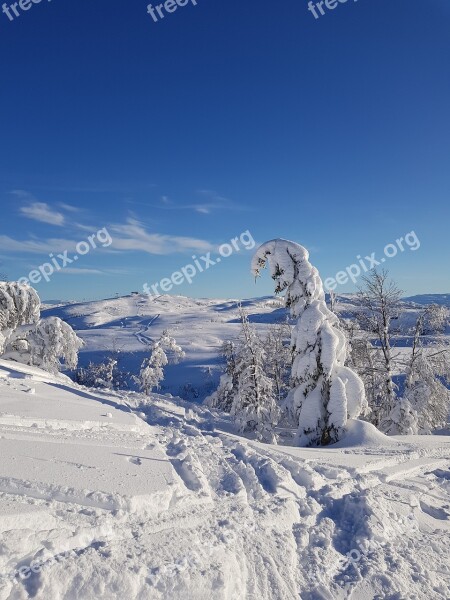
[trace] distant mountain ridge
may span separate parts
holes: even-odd
[[[404,301],[413,302],[417,304],[423,305],[432,304],[437,304],[447,306],[450,308],[450,293],[448,294],[422,294],[409,297],[403,298]]]

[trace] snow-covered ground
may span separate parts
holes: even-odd
[[[450,599],[450,437],[434,436],[387,438],[363,422],[350,422],[347,437],[336,446],[321,450],[266,445],[235,436],[227,419],[195,404],[166,396],[154,395],[144,413],[136,410],[144,399],[142,395],[94,391],[77,386],[64,376],[51,376],[38,369],[0,360],[0,599],[110,599],[218,600],[423,599]],[[211,333],[192,326],[191,344],[214,345]],[[97,328],[110,321],[111,314],[95,314]],[[211,310],[228,319],[230,311]]]

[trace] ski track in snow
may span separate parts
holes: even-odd
[[[160,314],[155,315],[148,324],[144,326],[144,328],[134,333],[134,334],[138,341],[146,347],[151,347],[155,340],[150,336],[147,333],[156,320],[160,317]]]

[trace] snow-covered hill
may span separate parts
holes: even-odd
[[[387,438],[363,422],[350,422],[348,434],[338,446],[320,449],[267,446],[232,435],[229,421],[194,404],[154,394],[145,412],[133,412],[145,398],[137,394],[101,393],[79,387],[64,376],[52,376],[38,369],[0,360],[0,599],[103,600],[128,599],[217,600],[380,599],[385,598],[446,599],[450,598],[450,437]]]
[[[136,375],[143,360],[150,355],[152,343],[158,339],[164,329],[168,329],[187,354],[181,365],[168,365],[161,391],[183,396],[187,399],[203,399],[216,385],[218,377],[220,348],[224,340],[234,339],[238,336],[240,327],[239,323],[238,300],[193,299],[181,296],[160,296],[155,298],[144,295],[132,295],[119,298],[58,307],[43,311],[43,316],[58,316],[71,325],[86,343],[79,356],[80,366],[86,366],[90,361],[99,362],[107,355],[119,350],[119,367]],[[259,330],[266,331],[268,323],[272,323],[287,316],[281,299],[270,297],[241,301]]]
[[[422,294],[403,299],[406,301],[415,303],[421,305],[436,304],[450,307],[450,294]]]
[[[161,391],[193,400],[202,400],[216,387],[220,369],[220,349],[223,341],[236,339],[240,330],[238,307],[238,300],[207,299],[196,299],[179,296],[169,296],[149,297],[145,295],[132,295],[120,298],[54,307],[43,311],[43,317],[57,316],[69,323],[86,343],[79,356],[80,366],[86,366],[90,361],[99,362],[115,351],[119,352],[119,368],[136,375],[142,362],[149,354],[152,342],[157,340],[164,329],[168,328],[186,353],[186,357],[180,365],[168,365]],[[242,301],[242,305],[249,314],[249,318],[262,334],[266,331],[269,324],[285,319],[287,314],[282,298],[266,297]],[[411,341],[407,330],[413,326],[420,308],[417,304],[405,302],[402,317],[398,321],[399,332],[396,342],[397,346],[407,346]],[[357,297],[353,295],[338,296],[337,310],[343,318],[352,318],[360,308]],[[129,378],[128,383],[133,389],[133,382]]]

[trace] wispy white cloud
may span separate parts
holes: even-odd
[[[165,255],[189,251],[208,251],[213,249],[213,245],[208,241],[190,237],[182,236],[178,236],[156,233],[149,233],[141,222],[133,218],[129,218],[125,224],[114,224],[107,227],[113,238],[112,248],[123,251],[138,250],[151,254],[160,255]]]
[[[81,210],[77,207],[66,203],[61,202],[57,204],[59,207],[68,212],[78,212]]]
[[[193,208],[199,212],[207,211],[209,213],[215,210],[244,211],[249,210],[247,206],[243,205],[221,195],[214,190],[204,189],[200,189],[195,193],[204,198],[203,202],[193,205]]]
[[[30,219],[58,226],[64,225],[65,219],[63,214],[50,208],[48,204],[40,202],[34,202],[20,208],[20,212],[26,217]]]
[[[49,238],[40,240],[35,238],[24,240],[20,240],[4,235],[0,235],[0,250],[19,253],[42,254],[47,254],[51,252],[63,252],[66,250],[71,251],[75,251],[76,240],[72,240],[60,238]]]
[[[94,275],[106,275],[105,271],[102,271],[97,269],[81,268],[77,268],[67,267],[57,272],[63,274],[71,274]]]
[[[21,214],[27,218],[37,221],[59,226],[64,225],[65,219],[64,215],[60,212],[50,207],[47,203],[38,201],[33,195],[26,191],[22,190],[13,190],[11,193],[18,198],[26,203],[19,210]]]
[[[196,252],[206,252],[214,249],[214,245],[206,240],[185,236],[177,236],[159,233],[149,232],[141,221],[130,217],[125,223],[107,225],[107,229],[112,238],[112,244],[105,248],[98,244],[98,251],[109,252],[124,252],[139,251],[154,255],[168,255],[177,253]],[[4,235],[0,235],[0,250],[16,253],[40,254],[61,253],[67,250],[70,253],[76,253],[75,246],[79,240],[63,238],[48,238],[42,239],[32,238],[21,240]],[[93,234],[98,228],[83,226],[83,229]]]
[[[182,204],[174,202],[166,195],[160,196],[160,204],[152,204],[135,201],[130,201],[131,204],[135,204],[144,205],[150,208],[153,208],[170,211],[193,211],[202,214],[210,214],[216,211],[245,211],[250,209],[246,206],[236,203],[212,190],[204,189],[198,189],[195,193],[199,198],[198,202]]]
[[[212,209],[210,206],[206,205],[194,205],[193,208],[195,211],[201,214],[210,214],[212,210]]]

